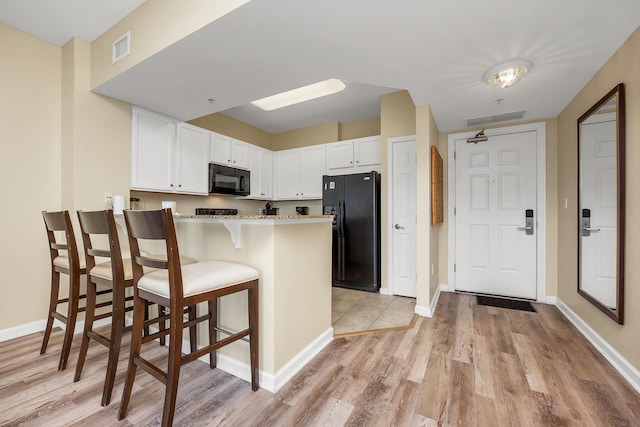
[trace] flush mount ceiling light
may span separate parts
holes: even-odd
[[[306,101],[333,94],[344,90],[346,86],[344,82],[338,79],[331,79],[305,86],[275,95],[251,102],[254,105],[266,111],[270,111]]]
[[[485,73],[484,78],[486,80],[493,85],[499,88],[506,88],[514,85],[522,79],[527,72],[532,66],[531,61],[521,60],[513,61],[496,66]]]

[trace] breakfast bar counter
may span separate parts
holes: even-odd
[[[332,216],[289,216],[235,215],[231,216],[175,215],[175,221],[180,254],[200,261],[211,260],[229,261],[249,265],[259,271],[260,387],[275,392],[332,339],[331,314],[331,280]],[[223,297],[219,302],[219,327],[228,330],[240,330],[246,327],[246,293]],[[243,379],[249,379],[248,343],[239,341],[218,351],[218,367]],[[206,330],[199,330],[199,339],[207,339]]]

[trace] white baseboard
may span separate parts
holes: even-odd
[[[333,340],[333,328],[329,328],[306,347],[279,370],[275,375],[261,371],[259,373],[259,378],[260,388],[275,393],[283,386],[313,358]],[[218,354],[217,368],[248,382],[251,378],[249,365],[223,354]],[[197,359],[205,363],[209,364],[209,355],[208,354]],[[189,342],[183,342],[183,348],[189,349]]]
[[[44,331],[46,327],[46,319],[25,324],[2,330],[0,330],[0,342],[22,337],[30,334]],[[94,321],[94,327],[98,327],[110,324],[112,320],[109,318],[105,318]],[[74,331],[74,335],[82,333],[84,329],[84,320],[76,321],[76,325]],[[66,325],[55,318],[53,327],[59,327],[64,330]]]
[[[437,289],[432,299],[429,307],[421,306],[415,306],[415,313],[423,317],[427,317],[431,318],[434,315],[440,295],[443,290],[444,285],[440,284]]]
[[[446,284],[440,284],[439,287],[440,291],[443,292],[455,292],[455,290],[453,286],[450,286]]]
[[[563,302],[560,298],[556,298],[555,304],[562,313],[613,366],[639,393],[640,391],[640,372],[632,365],[614,348],[606,341]],[[555,297],[546,297],[550,299]]]
[[[393,294],[390,288],[383,288],[381,287],[379,291],[381,295],[393,295]]]

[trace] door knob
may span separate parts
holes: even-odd
[[[395,224],[394,228],[398,230],[404,230],[404,227],[400,226],[399,224]]]

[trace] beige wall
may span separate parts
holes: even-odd
[[[104,208],[104,193],[108,192],[118,195],[124,195],[128,200],[130,183],[131,106],[128,104],[90,92],[90,63],[91,45],[75,37],[62,48],[62,94],[63,116],[62,120],[63,168],[62,174],[63,188],[62,192],[63,208],[73,210],[95,210]]]
[[[640,267],[635,261],[640,255],[640,224],[636,219],[640,219],[640,168],[634,167],[636,159],[640,161],[640,146],[636,143],[640,138],[640,121],[636,119],[640,112],[640,29],[632,35],[583,89],[568,105],[558,117],[558,179],[559,183],[558,192],[558,261],[558,295],[561,300],[633,365],[636,369],[640,369],[640,341],[637,334],[640,329],[640,311],[636,309],[640,304],[640,287],[636,286],[640,279]],[[617,84],[625,82],[626,102],[626,182],[625,278],[625,324],[621,326],[615,323],[577,294],[577,242],[576,231],[578,226],[577,173],[577,119],[589,108]],[[567,207],[563,207],[566,199]]]
[[[387,249],[389,246],[389,238],[388,233],[389,221],[387,209],[388,203],[388,187],[387,183],[388,165],[388,139],[401,136],[416,135],[416,107],[407,91],[400,91],[381,96],[381,116],[380,123],[382,168],[381,175],[381,245],[382,249],[381,258],[381,262],[382,288],[388,288],[388,258]]]
[[[248,2],[248,0],[218,0],[214,2],[207,0],[155,0],[145,2],[98,38],[92,43],[91,62],[91,88],[95,87],[125,71],[172,44]],[[130,31],[130,55],[112,65],[112,43]]]
[[[417,293],[416,303],[417,307],[429,307],[431,296],[430,287],[431,265],[434,261],[431,257],[431,237],[430,192],[430,181],[431,166],[430,161],[431,131],[431,110],[429,106],[421,106],[416,108],[416,224],[416,289]]]
[[[429,143],[428,162],[430,169],[429,175],[427,178],[428,192],[431,196],[428,201],[428,212],[430,213],[427,224],[431,227],[429,240],[430,242],[430,264],[429,268],[433,271],[429,271],[429,302],[430,305],[440,283],[440,256],[439,247],[440,241],[439,237],[441,229],[445,227],[442,223],[435,226],[431,226],[431,206],[433,195],[431,191],[431,146],[435,146],[440,152],[439,145],[439,132],[434,118],[431,109],[429,109]]]
[[[346,140],[370,136],[380,135],[380,117],[351,122],[341,124],[341,140]]]
[[[58,210],[61,206],[61,49],[55,46],[0,23],[0,90],[2,97],[0,104],[0,128],[2,132],[2,142],[0,146],[0,174],[3,184],[2,196],[5,202],[0,229],[3,243],[0,247],[0,267],[2,275],[2,297],[0,301],[0,330],[33,322],[45,318],[47,310],[50,274],[46,235],[41,210]]]
[[[558,223],[557,219],[558,213],[558,200],[557,196],[558,188],[558,145],[557,118],[544,120],[546,132],[546,238],[546,282],[547,296],[557,296],[558,280],[557,274],[558,268]],[[441,284],[448,285],[448,215],[449,206],[448,197],[448,135],[472,131],[470,130],[462,130],[448,133],[439,134],[439,151],[443,159],[444,197],[444,223],[439,226],[439,280]],[[511,123],[503,125],[487,127],[489,129],[519,125],[535,122],[527,121],[516,123]]]
[[[273,135],[272,144],[272,150],[276,151],[281,150],[308,146],[332,142],[340,140],[340,126],[339,122],[332,122],[319,125],[276,134]]]
[[[187,123],[215,132],[268,149],[272,149],[272,135],[269,133],[222,113],[213,114],[194,119]]]

